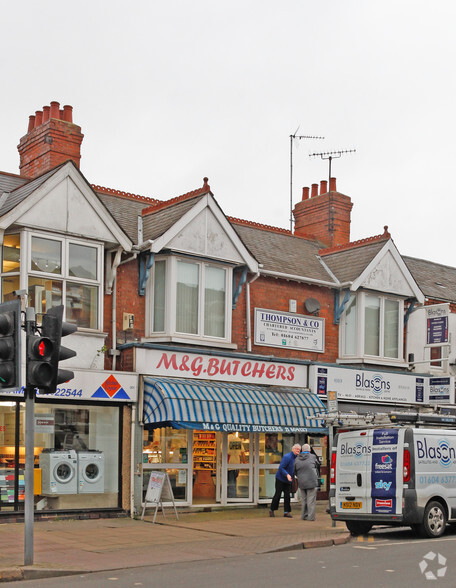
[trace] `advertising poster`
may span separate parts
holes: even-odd
[[[373,447],[371,477],[371,486],[372,512],[382,514],[396,513],[396,482],[397,458],[398,430],[392,429],[373,430]]]

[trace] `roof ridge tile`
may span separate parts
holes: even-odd
[[[208,178],[206,177],[203,179],[204,183],[202,187],[165,201],[158,201],[150,206],[142,210],[142,215],[144,216],[148,214],[153,213],[183,201],[199,196],[210,193],[210,187],[208,183]]]
[[[391,238],[391,235],[388,231],[388,226],[384,226],[384,233],[379,235],[374,236],[343,244],[332,247],[327,248],[319,250],[319,255],[323,256],[326,255],[351,249],[353,249],[367,245],[377,242],[385,241]]]
[[[124,198],[146,202],[161,202],[160,200],[140,195],[111,188],[101,186],[93,184],[90,186],[97,192],[110,195],[117,196]]]

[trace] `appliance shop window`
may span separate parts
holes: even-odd
[[[211,263],[196,261],[169,256],[154,261],[151,284],[148,284],[148,294],[151,312],[150,325],[150,333],[154,338],[167,337],[204,340],[227,343],[231,336],[231,314],[230,309],[232,269]]]
[[[119,506],[119,490],[118,486],[119,472],[119,408],[107,406],[53,405],[39,402],[35,406],[35,467],[40,473],[35,472],[35,510],[52,510],[94,508],[115,508]],[[25,437],[25,407],[21,406],[21,445]]]
[[[164,427],[153,429],[144,429],[143,434],[143,500],[144,500],[150,476],[150,471],[155,470],[165,471],[168,473],[172,488],[175,501],[187,501],[188,461],[189,433],[186,429],[174,429],[170,427]]]

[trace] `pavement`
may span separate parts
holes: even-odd
[[[318,502],[316,521],[304,521],[300,519],[300,504],[294,505],[293,518],[283,518],[283,510],[278,510],[272,519],[267,508],[230,508],[218,510],[180,513],[177,521],[172,508],[165,508],[166,517],[159,511],[153,524],[154,510],[147,511],[144,520],[127,518],[105,519],[39,521],[33,524],[33,565],[24,566],[24,523],[0,523],[0,581],[9,581],[50,577],[182,562],[224,558],[291,550],[333,546],[348,542],[350,536],[344,523],[338,521],[335,526],[326,512],[327,502]]]

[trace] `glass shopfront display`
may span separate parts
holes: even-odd
[[[238,503],[249,504],[267,502],[271,500],[275,490],[275,476],[283,455],[290,451],[295,443],[302,443],[311,440],[304,434],[270,433],[221,432],[202,430],[176,429],[169,427],[143,430],[143,502],[152,470],[164,471],[168,473],[176,503],[198,505],[225,504]],[[326,437],[312,437],[316,448],[321,439],[326,440]]]
[[[65,404],[35,402],[34,420],[35,436],[34,459],[35,466],[34,479],[35,511],[69,510],[95,508],[119,508],[119,470],[120,410],[118,406]],[[23,511],[25,494],[25,403],[17,401],[0,401],[0,512]]]

